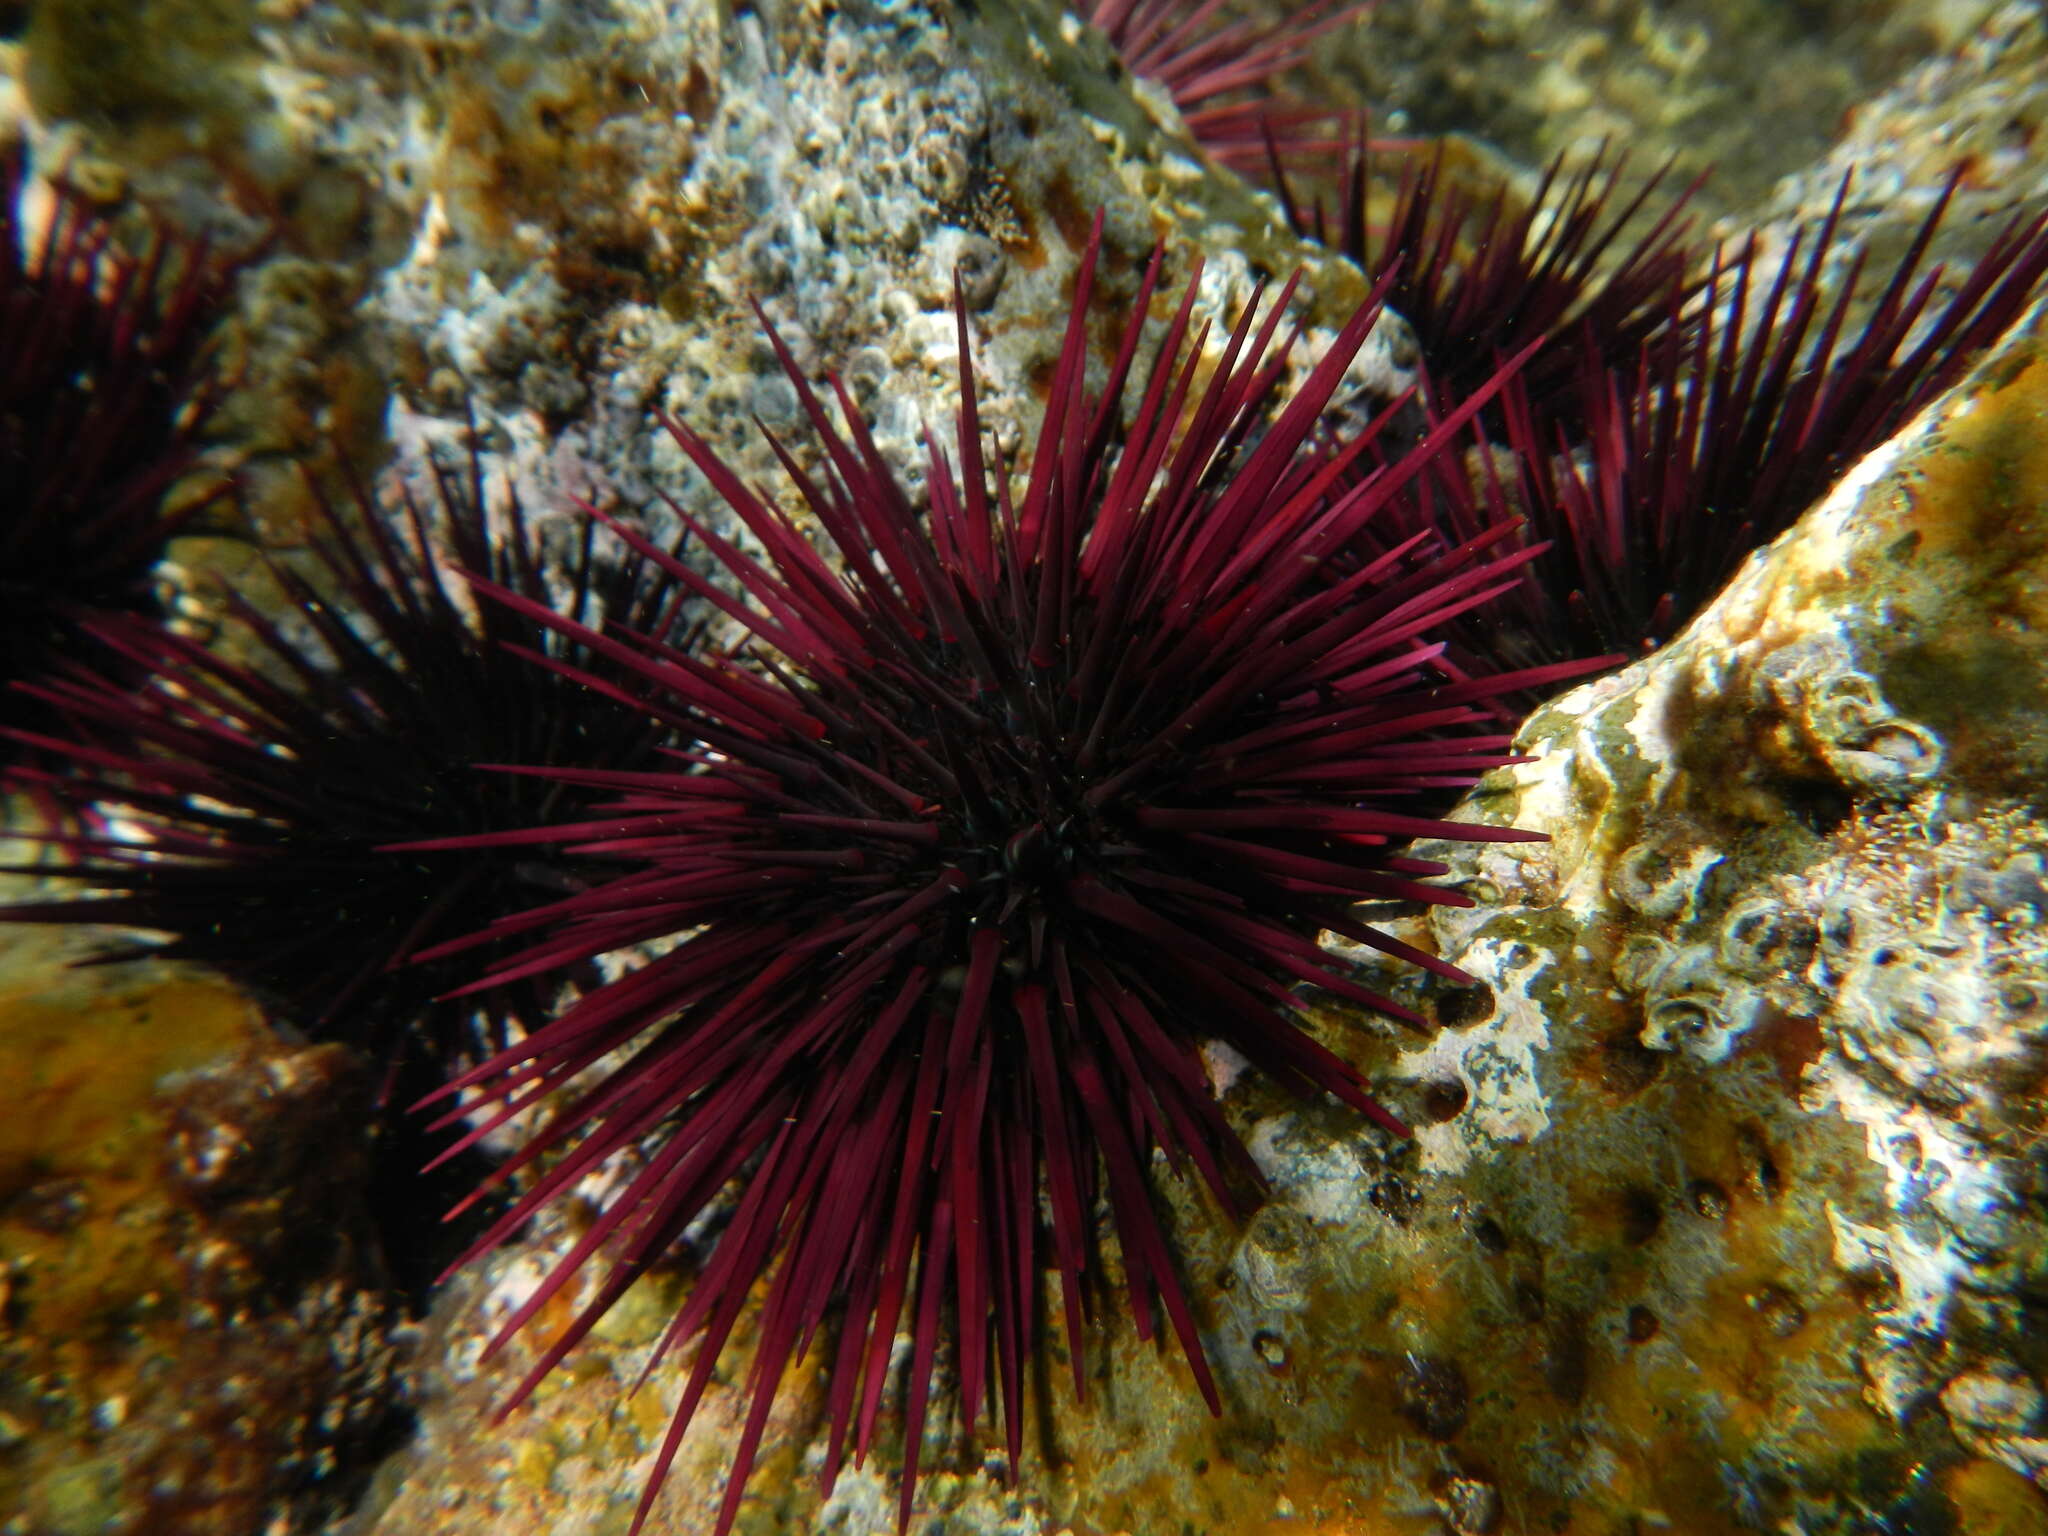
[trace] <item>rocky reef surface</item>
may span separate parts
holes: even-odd
[[[346,1509],[366,1461],[400,1442],[411,1331],[390,1288],[367,1209],[361,1124],[371,1087],[344,1049],[285,1042],[254,1007],[219,982],[147,966],[69,969],[83,946],[9,940],[0,961],[0,1041],[10,1093],[0,1137],[0,1530],[28,1534],[157,1529],[234,1535],[264,1530],[288,1507],[310,1520]]]
[[[1218,1089],[1274,1186],[1274,1197],[1241,1231],[1163,1179],[1227,1410],[1212,1419],[1179,1363],[1113,1328],[1089,1362],[1085,1404],[1050,1360],[1017,1492],[933,1438],[913,1531],[950,1532],[2048,1532],[2048,329],[2038,318],[1771,548],[1679,640],[1537,711],[1518,737],[1535,762],[1490,780],[1460,814],[1549,832],[1552,841],[1433,849],[1475,907],[1385,919],[1479,983],[1456,989],[1391,967],[1378,979],[1436,1025],[1428,1038],[1334,1011],[1325,1042],[1365,1065],[1415,1140],[1293,1105],[1218,1058]],[[905,479],[926,424],[956,406],[956,271],[970,312],[985,423],[1007,447],[1028,441],[1078,250],[1097,207],[1106,212],[1105,310],[1128,298],[1144,251],[1204,259],[1201,310],[1221,316],[1259,277],[1304,268],[1307,304],[1326,323],[1363,292],[1358,274],[1291,239],[1268,201],[1204,164],[1157,91],[1048,4],[40,2],[6,53],[0,113],[43,168],[254,250],[224,336],[238,386],[211,431],[239,472],[249,526],[287,553],[304,533],[301,464],[390,459],[406,474],[475,418],[488,469],[565,531],[569,494],[665,527],[657,491],[715,510],[653,420],[684,416],[752,477],[773,470],[754,423],[787,426],[797,407],[747,302],[757,298],[812,375],[838,371]],[[211,979],[145,965],[66,970],[83,941],[12,936],[0,961],[0,1072],[25,1085],[0,1129],[0,1531],[6,1536],[332,1531],[338,1536],[624,1531],[679,1387],[671,1371],[631,1389],[686,1284],[681,1259],[619,1306],[526,1408],[490,1422],[573,1296],[486,1363],[481,1347],[575,1238],[589,1202],[566,1204],[446,1283],[416,1321],[391,1292],[363,1121],[375,1085],[337,1046],[306,1047]],[[1961,156],[1958,254],[2000,214],[2044,195],[2036,141],[2048,20],[2035,4],[1798,7],[1828,14],[1796,58],[1826,62],[1797,135],[1729,108],[1755,67],[1751,5],[1385,5],[1313,63],[1421,127],[1486,131],[1531,160],[1662,115],[1737,163],[1717,208],[1789,226],[1831,198],[1841,167],[1858,167],[1853,227],[1878,253]],[[871,1535],[894,1528],[895,1484],[883,1462],[826,1494],[815,1375],[784,1393],[739,1529]],[[655,1507],[650,1536],[709,1531],[743,1379],[722,1375]],[[258,589],[241,537],[180,542],[175,563]],[[1406,338],[1384,325],[1355,376],[1363,401],[1404,380]],[[1603,38],[1516,78],[1496,62],[1501,40]],[[1418,120],[1419,83],[1456,81],[1477,110],[1460,122]]]

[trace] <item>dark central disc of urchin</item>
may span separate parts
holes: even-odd
[[[841,389],[839,427],[771,330],[820,452],[815,470],[774,446],[828,552],[682,425],[669,430],[754,541],[748,550],[685,517],[733,583],[722,588],[623,530],[628,542],[749,632],[749,653],[705,656],[615,627],[601,634],[489,581],[479,590],[631,680],[629,695],[696,746],[650,771],[532,770],[609,799],[578,824],[436,842],[441,849],[544,845],[634,866],[619,877],[492,926],[477,942],[523,943],[478,988],[646,945],[649,957],[442,1091],[468,1146],[544,1100],[553,1116],[490,1181],[531,1179],[473,1256],[616,1159],[614,1188],[586,1232],[493,1341],[498,1349],[603,1252],[605,1275],[510,1399],[514,1407],[651,1265],[683,1245],[714,1205],[731,1212],[655,1356],[702,1337],[639,1516],[642,1520],[742,1316],[755,1315],[748,1402],[718,1527],[731,1528],[780,1378],[809,1347],[827,1350],[825,1479],[870,1450],[898,1382],[906,1519],[943,1348],[962,1420],[999,1422],[1012,1476],[1022,1455],[1023,1389],[1049,1313],[1061,1312],[1080,1390],[1086,1299],[1107,1289],[1099,1200],[1136,1330],[1149,1339],[1162,1312],[1212,1408],[1220,1403],[1152,1186],[1155,1149],[1231,1211],[1257,1174],[1214,1094],[1202,1052],[1219,1040],[1280,1088],[1308,1100],[1328,1093],[1397,1134],[1358,1071],[1305,1028],[1298,983],[1404,1018],[1318,942],[1325,930],[1457,976],[1358,919],[1358,901],[1465,902],[1401,847],[1417,835],[1506,842],[1533,835],[1421,815],[1431,795],[1508,760],[1488,702],[1522,679],[1451,680],[1430,633],[1513,585],[1533,550],[1493,559],[1508,529],[1454,547],[1408,544],[1333,581],[1323,571],[1466,426],[1499,381],[1479,390],[1407,459],[1363,480],[1353,471],[1367,441],[1327,451],[1328,406],[1378,309],[1362,307],[1290,398],[1277,331],[1293,290],[1247,309],[1213,365],[1193,324],[1193,276],[1128,417],[1122,404],[1161,267],[1154,254],[1100,392],[1088,391],[1091,242],[1022,493],[985,458],[963,317],[960,412],[951,453],[930,443],[926,508],[913,506]],[[899,1326],[911,1334],[907,1375],[891,1370]]]

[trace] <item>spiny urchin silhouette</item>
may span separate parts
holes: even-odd
[[[520,651],[600,663],[558,631],[496,605],[478,608],[436,548],[545,606],[550,585],[516,496],[507,499],[501,536],[491,537],[481,465],[473,450],[465,471],[436,464],[426,502],[405,489],[402,530],[394,534],[360,481],[339,507],[313,481],[319,523],[309,575],[278,567],[290,627],[231,592],[225,602],[245,641],[246,663],[136,616],[105,615],[82,624],[99,655],[14,688],[62,723],[45,731],[6,730],[42,756],[10,779],[76,812],[51,838],[73,861],[34,872],[59,875],[90,894],[0,908],[0,921],[104,923],[166,935],[110,947],[108,959],[145,952],[204,963],[227,973],[307,1031],[356,1043],[395,1071],[414,1048],[443,1064],[471,1045],[469,1019],[483,1003],[490,1048],[503,1043],[506,1015],[540,1011],[533,987],[506,987],[460,1003],[436,1001],[472,971],[407,964],[418,950],[530,904],[578,877],[557,858],[529,858],[511,850],[459,855],[388,851],[386,844],[545,822],[578,802],[573,786],[478,771],[478,760],[636,768],[650,761],[663,727],[649,712],[604,689],[533,668]],[[587,522],[558,594],[566,615],[586,621],[609,615],[662,635],[673,632],[683,592],[639,553],[598,554]]]
[[[827,1349],[825,1482],[875,1447],[898,1325],[912,1334],[902,1414],[901,1516],[908,1519],[941,1351],[951,1358],[963,1430],[988,1413],[1017,1472],[1026,1381],[1046,1306],[1062,1312],[1080,1391],[1086,1309],[1104,1282],[1095,1203],[1105,1199],[1135,1329],[1149,1339],[1160,1310],[1212,1409],[1219,1400],[1150,1182],[1155,1148],[1232,1212],[1258,1176],[1211,1090],[1199,1048],[1218,1039],[1295,1096],[1333,1096],[1395,1133],[1360,1072],[1306,1028],[1298,985],[1407,1019],[1318,943],[1326,930],[1454,978],[1453,968],[1360,922],[1352,906],[1368,899],[1468,905],[1400,846],[1415,836],[1511,842],[1534,834],[1427,817],[1416,800],[1511,760],[1484,704],[1514,678],[1444,683],[1429,633],[1513,583],[1521,556],[1492,561],[1498,529],[1457,550],[1399,551],[1333,585],[1316,572],[1403,492],[1409,461],[1340,493],[1356,444],[1326,459],[1314,443],[1332,396],[1378,311],[1364,306],[1284,406],[1277,335],[1292,283],[1256,323],[1253,299],[1209,372],[1192,322],[1193,274],[1127,422],[1121,404],[1163,261],[1153,254],[1099,394],[1084,384],[1101,223],[1097,217],[1022,494],[986,455],[962,307],[959,412],[950,454],[928,436],[928,509],[916,508],[837,384],[840,426],[769,328],[822,455],[815,470],[770,438],[829,555],[682,424],[667,427],[758,548],[697,528],[740,597],[633,541],[752,636],[758,655],[705,658],[630,633],[599,634],[486,581],[487,597],[624,671],[702,746],[645,772],[533,770],[548,781],[617,797],[581,824],[441,845],[479,852],[546,839],[634,871],[493,926],[483,938],[529,946],[478,986],[551,972],[640,945],[659,952],[436,1095],[463,1148],[541,1105],[553,1113],[489,1183],[529,1180],[469,1256],[481,1255],[614,1159],[622,1163],[590,1226],[493,1339],[494,1354],[594,1264],[602,1276],[503,1406],[511,1412],[696,1221],[728,1199],[731,1214],[648,1367],[693,1336],[701,1340],[635,1521],[642,1522],[760,1280],[766,1281],[719,1531],[733,1526],[778,1382],[805,1350]],[[1484,388],[1416,451],[1439,452],[1487,396]]]
[[[1774,265],[1767,262],[1754,235],[1716,256],[1667,324],[1617,367],[1581,365],[1574,425],[1510,385],[1503,397],[1508,443],[1527,473],[1523,495],[1533,534],[1549,542],[1520,598],[1502,610],[1530,642],[1511,654],[1525,665],[1576,650],[1645,648],[1666,641],[1728,582],[1749,552],[1783,532],[1853,465],[1959,380],[1975,359],[2009,329],[2048,277],[2048,214],[2011,219],[1943,301],[1944,270],[1926,258],[1961,178],[1952,175],[1897,264],[1867,293],[1860,249],[1832,285],[1849,176],[1819,226],[1796,232]]]
[[[1610,364],[1590,340],[1572,353],[1577,371],[1564,400],[1540,397],[1518,376],[1502,388],[1497,449],[1473,453],[1463,495],[1447,484],[1432,505],[1446,541],[1455,543],[1511,505],[1544,547],[1523,583],[1477,624],[1456,625],[1452,651],[1481,652],[1488,667],[1523,667],[1601,652],[1639,653],[1669,639],[1728,582],[1749,552],[1781,533],[1849,468],[1960,379],[1973,360],[2008,330],[2048,277],[2048,215],[2013,218],[1942,298],[1945,273],[1926,259],[1959,181],[1952,176],[1897,264],[1874,285],[1863,284],[1864,257],[1839,251],[1848,177],[1819,225],[1796,232],[1773,263],[1754,236],[1715,253],[1702,272],[1671,284],[1666,323]]]
[[[167,510],[165,493],[198,465],[197,436],[217,401],[220,381],[206,366],[204,343],[228,296],[234,268],[158,226],[140,257],[119,251],[111,227],[79,192],[60,181],[51,190],[42,233],[31,237],[22,207],[29,188],[22,149],[0,151],[0,724],[27,727],[47,723],[46,712],[27,695],[5,691],[7,681],[41,676],[80,648],[79,626],[95,614],[150,611],[155,603],[150,577],[167,540],[208,502],[203,489]]]
[[[1686,184],[1625,247],[1622,237],[1638,224],[1673,171],[1669,161],[1627,193],[1627,156],[1601,150],[1573,170],[1562,155],[1547,165],[1528,197],[1516,196],[1504,182],[1460,171],[1443,143],[1426,154],[1401,153],[1396,193],[1383,225],[1370,216],[1372,182],[1384,158],[1361,124],[1346,147],[1334,205],[1306,201],[1296,194],[1278,149],[1270,161],[1285,216],[1297,233],[1351,259],[1371,279],[1391,278],[1387,302],[1413,329],[1435,395],[1453,402],[1494,375],[1506,358],[1543,343],[1519,372],[1523,394],[1539,405],[1570,412],[1573,390],[1586,363],[1627,363],[1645,340],[1665,330],[1696,285],[1688,209],[1704,178]]]

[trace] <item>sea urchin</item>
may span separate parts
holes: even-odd
[[[1106,36],[1131,72],[1155,83],[1170,95],[1190,134],[1215,161],[1246,175],[1265,169],[1269,152],[1284,160],[1325,152],[1343,140],[1330,137],[1348,124],[1350,114],[1273,92],[1275,81],[1307,60],[1317,39],[1361,17],[1377,0],[1317,0],[1286,6],[1278,17],[1253,18],[1234,12],[1226,0],[1071,0],[1070,8]]]
[[[148,611],[154,604],[150,577],[168,539],[211,499],[203,491],[166,511],[165,494],[198,463],[197,435],[217,401],[221,382],[207,367],[205,342],[232,284],[235,268],[158,227],[139,258],[117,249],[112,228],[78,191],[60,182],[50,189],[48,220],[39,238],[29,239],[21,205],[28,182],[25,153],[17,147],[0,152],[0,724],[39,728],[49,717],[40,703],[4,688],[11,679],[39,677],[80,650],[79,624],[93,614]],[[0,761],[13,753],[0,742]]]
[[[531,985],[438,1004],[474,971],[407,964],[416,951],[544,898],[575,873],[517,856],[388,851],[394,842],[520,827],[572,810],[579,801],[569,786],[476,771],[478,758],[633,768],[649,763],[663,728],[644,711],[608,693],[528,666],[519,647],[604,666],[558,633],[496,605],[478,609],[436,548],[545,605],[551,584],[516,498],[502,509],[505,530],[490,537],[486,483],[473,451],[466,472],[437,464],[430,497],[406,494],[403,532],[387,530],[370,491],[352,478],[349,501],[337,507],[314,483],[323,529],[313,542],[312,577],[278,568],[290,622],[275,621],[235,593],[227,599],[248,659],[242,662],[136,616],[105,615],[82,626],[97,655],[13,688],[62,723],[47,733],[0,728],[0,739],[34,747],[53,767],[20,765],[8,780],[76,813],[51,839],[73,856],[57,873],[89,894],[0,907],[0,921],[94,922],[163,933],[161,942],[111,946],[109,959],[145,952],[206,963],[229,974],[306,1030],[358,1044],[394,1072],[411,1055],[443,1063],[471,1048],[470,1019],[481,1003],[500,1045],[508,1015],[540,1010]],[[672,634],[684,593],[641,556],[594,551],[590,524],[561,584],[570,617],[615,619]]]
[[[1504,187],[1477,198],[1448,176],[1442,151],[1404,175],[1387,237],[1376,241],[1365,218],[1369,160],[1355,147],[1336,224],[1289,202],[1296,229],[1331,239],[1372,277],[1389,280],[1388,302],[1413,324],[1431,397],[1454,403],[1498,369],[1500,357],[1540,341],[1537,356],[1508,381],[1482,420],[1464,464],[1436,463],[1423,493],[1369,531],[1355,557],[1367,561],[1418,532],[1457,545],[1515,510],[1544,549],[1514,593],[1487,613],[1462,619],[1447,635],[1453,665],[1528,668],[1607,653],[1616,659],[1666,642],[1729,580],[1752,549],[1785,530],[1853,464],[1943,392],[2018,319],[2048,279],[2048,215],[2014,215],[1966,272],[1952,275],[1927,259],[1964,173],[1952,172],[1895,265],[1864,285],[1864,257],[1844,228],[1852,182],[1846,175],[1825,218],[1795,232],[1774,261],[1758,236],[1709,250],[1688,241],[1683,188],[1625,249],[1620,236],[1647,209],[1663,172],[1624,202],[1621,161],[1599,157],[1570,175],[1557,161],[1520,211]]]
[[[636,1520],[638,1530],[756,1285],[766,1279],[721,1533],[734,1521],[778,1381],[814,1342],[828,1349],[826,1482],[873,1448],[899,1323],[912,1334],[903,1398],[901,1512],[907,1518],[942,1349],[968,1431],[985,1407],[1018,1466],[1024,1385],[1046,1306],[1063,1313],[1080,1391],[1084,1307],[1105,1276],[1093,1213],[1104,1195],[1135,1328],[1149,1338],[1160,1308],[1212,1409],[1219,1399],[1150,1184],[1155,1148],[1231,1210],[1258,1176],[1212,1093],[1199,1048],[1217,1039],[1296,1096],[1331,1095],[1395,1133],[1357,1069],[1303,1027],[1297,983],[1397,1016],[1317,942],[1325,929],[1452,977],[1458,973],[1357,920],[1363,899],[1468,904],[1397,847],[1415,836],[1511,842],[1534,834],[1403,813],[1411,797],[1507,762],[1483,704],[1501,682],[1443,683],[1424,634],[1516,578],[1471,551],[1391,556],[1335,585],[1316,570],[1401,490],[1406,462],[1338,495],[1347,464],[1315,448],[1317,424],[1378,310],[1362,308],[1284,406],[1276,333],[1292,284],[1257,323],[1248,305],[1207,384],[1190,280],[1127,425],[1120,405],[1163,262],[1154,252],[1099,395],[1085,389],[1097,218],[1022,495],[985,455],[963,317],[959,320],[961,405],[951,456],[929,437],[929,513],[914,508],[841,389],[841,429],[769,329],[823,455],[815,471],[773,446],[833,553],[828,558],[686,427],[668,430],[760,546],[756,555],[699,526],[743,598],[671,562],[671,571],[752,635],[759,656],[698,658],[638,635],[595,633],[488,582],[488,596],[616,664],[704,748],[642,773],[540,771],[617,798],[583,824],[461,840],[470,849],[545,842],[638,862],[634,872],[492,927],[531,946],[497,983],[647,944],[661,950],[438,1095],[466,1145],[546,1100],[553,1115],[491,1181],[531,1180],[471,1252],[479,1256],[613,1158],[616,1192],[491,1344],[495,1352],[605,1251],[609,1269],[504,1406],[516,1407],[639,1277],[723,1199],[730,1216],[652,1360],[696,1334],[703,1338]],[[1417,451],[1438,452],[1465,422],[1459,415]]]

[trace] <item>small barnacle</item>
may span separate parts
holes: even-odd
[[[935,150],[936,164],[919,179],[919,184],[944,219],[990,242],[993,248],[986,261],[1000,270],[1005,255],[1028,248],[1034,238],[1002,172],[995,165],[986,134],[975,138],[964,150],[950,140],[943,151]],[[979,297],[971,280],[968,295],[971,308],[982,309],[993,297],[993,287]]]
[[[1761,992],[1726,974],[1712,945],[1696,944],[1671,949],[1644,980],[1646,1023],[1641,1040],[1649,1049],[1680,1050],[1703,1061],[1719,1061],[1727,1055],[1735,1039],[1757,1023],[1767,1003]]]
[[[762,374],[756,378],[749,391],[749,413],[764,426],[773,429],[785,428],[797,420],[800,413],[800,403],[787,378],[779,371]]]
[[[2028,977],[2008,977],[1999,983],[1997,993],[2000,1006],[2011,1019],[2018,1020],[2032,1020],[2041,1015],[2048,1000],[2048,985],[2038,978]]]
[[[1465,1109],[1470,1097],[1470,1090],[1460,1077],[1451,1076],[1432,1080],[1423,1087],[1422,1098],[1424,1117],[1430,1122],[1439,1124],[1453,1119]]]
[[[1813,919],[1776,896],[1760,896],[1736,904],[1721,920],[1716,953],[1721,964],[1732,972],[1758,981],[1802,972],[1810,962],[1819,936]]]
[[[1849,788],[1892,801],[1903,798],[1938,775],[1946,755],[1939,738],[1924,726],[1900,716],[1884,697],[1876,680],[1857,666],[1846,643],[1831,635],[1782,646],[1756,669],[1754,686],[1760,703],[1787,726],[1795,767],[1824,769]]]
[[[1494,1015],[1498,1006],[1494,990],[1483,982],[1463,987],[1447,987],[1436,993],[1435,1010],[1438,1026],[1447,1029],[1469,1028],[1484,1023]]]
[[[1800,1331],[1808,1321],[1808,1311],[1787,1288],[1776,1284],[1768,1284],[1747,1296],[1747,1302],[1768,1334],[1775,1339],[1786,1339]]]
[[[1692,909],[1713,870],[1724,860],[1724,854],[1703,845],[1679,852],[1663,840],[1641,842],[1622,852],[1609,874],[1609,887],[1620,900],[1649,918],[1673,918]]]
[[[962,296],[970,309],[978,312],[990,308],[999,292],[1008,268],[1007,260],[997,242],[978,234],[961,243],[955,266]]]
[[[1505,1514],[1505,1505],[1499,1489],[1495,1484],[1480,1477],[1462,1474],[1448,1477],[1437,1496],[1437,1503],[1454,1536],[1492,1536],[1501,1529]]]
[[[969,192],[972,176],[971,152],[964,148],[950,132],[935,129],[921,138],[914,152],[911,177],[920,191],[943,212],[958,207]]]
[[[878,346],[871,345],[859,349],[848,360],[843,377],[857,403],[868,404],[890,383],[893,371],[887,351]]]
[[[1967,1444],[2008,1440],[2037,1433],[2041,1425],[2048,1420],[2048,1396],[2034,1377],[2022,1367],[2008,1360],[1992,1359],[1956,1374],[1941,1390],[1940,1401],[1945,1414]]]
[[[1321,1259],[1314,1221],[1302,1213],[1285,1206],[1271,1205],[1258,1211],[1247,1225],[1237,1249],[1235,1265],[1244,1282],[1243,1294],[1251,1306],[1268,1311],[1297,1311],[1307,1306],[1312,1279]]]

